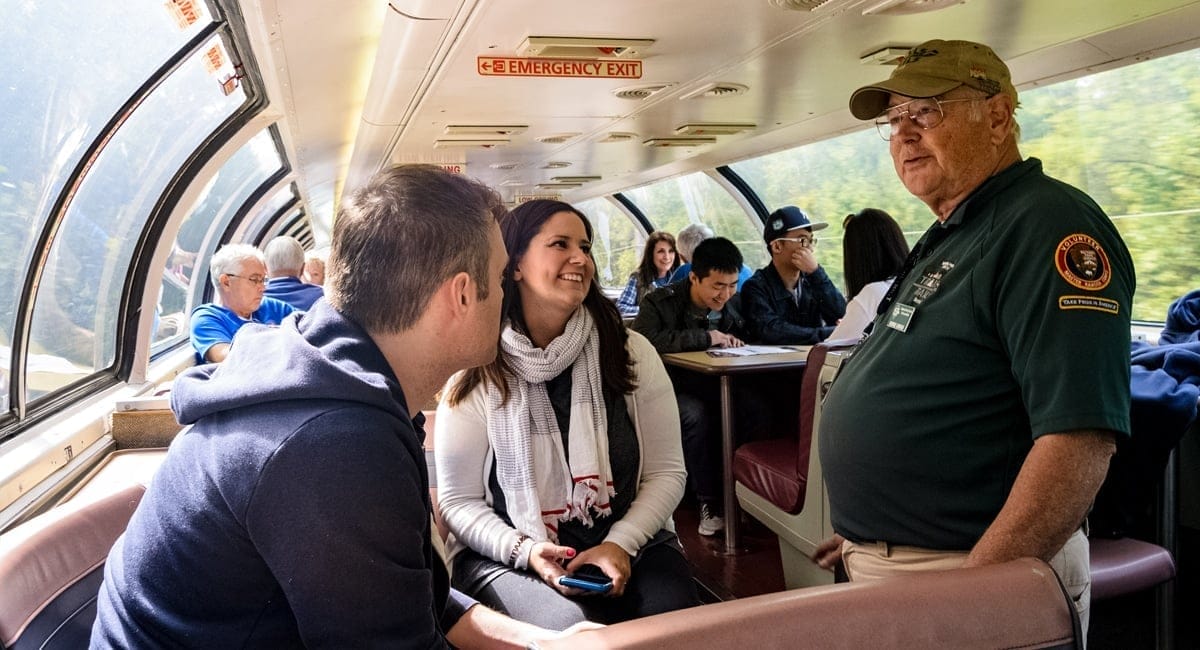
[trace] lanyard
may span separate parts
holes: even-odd
[[[910,252],[902,268],[895,278],[887,293],[877,308],[877,315],[885,313],[890,307],[897,297],[907,276],[920,260],[924,258],[957,227],[957,224],[944,225],[935,223],[926,233]]]

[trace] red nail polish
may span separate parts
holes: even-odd
[[[567,557],[574,557],[576,553],[574,549],[568,549],[566,553]]]

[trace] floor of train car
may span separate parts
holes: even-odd
[[[781,563],[776,535],[752,518],[743,516],[742,536],[748,552],[733,557],[721,554],[723,536],[703,537],[696,530],[698,514],[695,504],[686,499],[675,512],[675,521],[680,541],[692,566],[702,601],[715,602],[784,590]],[[1088,641],[1089,650],[1151,650],[1155,648],[1155,599],[1153,589],[1139,593],[1093,604]],[[1192,564],[1200,561],[1200,530],[1181,526],[1179,533],[1178,567],[1179,573],[1176,583],[1176,649],[1200,648],[1200,618],[1193,616],[1182,604],[1200,599],[1200,578]]]

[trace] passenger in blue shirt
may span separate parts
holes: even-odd
[[[321,286],[306,283],[299,279],[305,268],[305,253],[302,246],[295,238],[288,236],[274,237],[267,245],[264,254],[268,279],[265,295],[288,304],[297,310],[308,311],[316,300],[324,296],[324,292]]]
[[[693,223],[681,229],[676,238],[678,259],[683,263],[675,269],[665,283],[672,284],[688,279],[692,267],[691,260],[693,252],[701,242],[715,236],[714,231],[706,225],[701,223]],[[738,274],[736,291],[740,292],[744,283],[752,276],[753,270],[743,262]]]
[[[196,354],[197,363],[215,363],[223,361],[227,355],[235,333],[248,322],[277,325],[295,309],[286,303],[264,296],[267,270],[262,253],[255,247],[245,244],[228,244],[216,252],[210,263],[210,277],[217,294],[218,302],[200,305],[192,311],[190,321],[190,339]]]

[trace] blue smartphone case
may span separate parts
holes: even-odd
[[[558,583],[563,586],[577,588],[597,592],[608,592],[612,587],[612,579],[595,577],[586,575],[576,575],[574,576],[562,576],[558,579]]]

